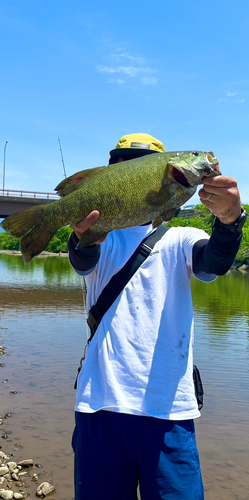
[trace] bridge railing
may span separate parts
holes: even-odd
[[[31,198],[51,199],[58,200],[59,196],[54,192],[53,193],[47,192],[32,191],[22,190],[4,189],[0,189],[0,196],[10,197]]]

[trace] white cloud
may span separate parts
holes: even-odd
[[[145,58],[141,56],[133,56],[128,53],[122,53],[117,50],[116,53],[113,54],[112,57],[117,59],[121,58],[125,58],[132,61],[137,64],[144,64],[145,62]]]
[[[241,104],[245,102],[247,100],[243,98],[239,99],[240,98],[236,99],[232,99],[220,98],[216,101],[219,103],[224,102],[235,104]]]
[[[108,81],[110,82],[108,83],[112,83],[125,84],[125,80],[119,79],[112,79]]]
[[[130,78],[138,80],[136,82],[145,85],[157,85],[158,81],[156,77],[150,75],[156,75],[157,70],[150,66],[144,57],[140,55],[135,55],[131,54],[127,51],[119,48],[113,50],[111,54],[105,57],[105,64],[98,64],[95,69],[100,73],[105,74],[109,74],[114,75],[114,74],[126,76],[126,79],[120,78],[113,79],[109,80],[109,83],[115,83],[122,84],[127,83]]]
[[[157,73],[155,72],[157,71],[147,67],[124,66],[111,67],[109,66],[97,66],[97,70],[101,73],[112,73],[110,74],[117,73],[122,73],[129,76],[133,78],[140,74],[141,73]]]
[[[158,81],[157,78],[153,77],[143,77],[142,79],[141,77],[141,82],[145,85],[156,85]]]

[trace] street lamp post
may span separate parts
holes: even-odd
[[[7,140],[4,147],[4,155],[3,170],[3,194],[4,196],[5,182],[5,165],[6,153],[6,149],[8,142]]]

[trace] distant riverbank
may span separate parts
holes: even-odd
[[[248,272],[249,270],[249,259],[242,260],[236,259],[231,267],[231,269],[235,269],[242,272]],[[59,253],[44,251],[42,252],[37,257],[37,258],[58,257],[67,257],[68,259],[68,252],[57,252]],[[0,250],[0,255],[1,253],[10,255],[21,256],[21,251],[17,250]]]
[[[53,252],[44,251],[36,257],[39,257],[37,258],[48,257],[58,256],[61,257],[68,257],[68,253],[66,252],[61,252],[57,253]],[[0,250],[0,253],[2,253],[10,255],[18,255],[22,256],[21,251],[17,250]]]

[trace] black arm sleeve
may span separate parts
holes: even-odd
[[[69,238],[68,242],[69,260],[72,265],[76,270],[84,272],[94,268],[99,260],[100,254],[100,245],[96,244],[81,248],[75,250],[79,240],[73,231]]]
[[[220,223],[219,227],[214,227],[213,232],[209,240],[200,240],[193,246],[193,271],[195,275],[197,275],[204,272],[209,274],[224,275],[230,268],[238,251],[242,237],[242,231],[232,232],[227,229],[225,225]]]

